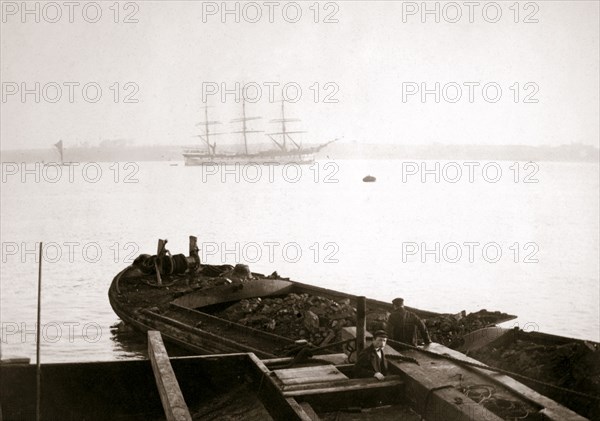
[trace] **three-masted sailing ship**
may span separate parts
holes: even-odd
[[[257,164],[310,164],[314,162],[316,153],[335,140],[311,147],[303,147],[302,143],[295,140],[292,135],[305,132],[288,130],[286,123],[301,121],[297,119],[285,118],[285,100],[281,100],[281,118],[269,121],[281,125],[281,132],[265,133],[277,148],[254,152],[249,152],[248,139],[248,134],[263,132],[259,130],[249,130],[247,122],[260,119],[262,117],[246,117],[246,102],[242,99],[242,117],[231,120],[231,123],[242,123],[241,130],[230,133],[217,133],[211,132],[210,127],[221,123],[217,121],[210,121],[208,117],[208,106],[203,106],[205,120],[197,124],[204,127],[204,133],[197,135],[203,142],[206,147],[186,149],[183,153],[185,165],[192,166],[215,164],[246,164],[250,163]],[[244,152],[233,153],[217,152],[217,145],[213,137],[225,134],[243,134]]]

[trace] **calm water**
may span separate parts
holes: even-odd
[[[540,163],[532,184],[522,180],[537,169],[520,164],[517,184],[514,180],[516,169],[510,162],[499,162],[503,174],[495,184],[484,180],[480,166],[474,170],[474,183],[469,183],[468,167],[461,162],[463,177],[454,184],[447,181],[456,177],[456,166],[444,162],[439,184],[431,174],[423,184],[418,175],[406,175],[411,166],[401,161],[348,161],[321,161],[297,174],[297,167],[263,169],[259,175],[254,167],[235,168],[228,174],[217,168],[173,166],[166,162],[101,164],[101,175],[95,165],[72,168],[72,183],[66,166],[60,179],[55,168],[38,169],[39,181],[30,173],[23,182],[13,168],[3,167],[1,236],[2,240],[1,293],[2,355],[35,356],[35,328],[37,268],[35,242],[45,241],[43,263],[42,357],[44,361],[109,360],[139,355],[136,339],[116,337],[111,328],[118,320],[108,303],[107,292],[112,277],[140,253],[155,253],[157,238],[168,238],[172,253],[187,253],[187,235],[198,235],[205,261],[215,264],[249,262],[253,271],[269,273],[275,270],[296,280],[385,300],[402,295],[410,306],[445,312],[474,311],[484,308],[518,314],[520,327],[599,341],[599,168],[597,164],[570,163]],[[377,183],[362,183],[362,178],[369,173],[377,177]],[[439,263],[434,252],[422,254],[423,248],[434,250],[439,242]],[[486,176],[494,179],[496,166],[489,166]],[[435,162],[426,162],[427,168],[433,169]]]

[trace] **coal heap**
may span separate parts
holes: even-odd
[[[338,301],[305,293],[299,294],[292,293],[281,297],[245,299],[216,314],[219,317],[254,328],[296,340],[304,339],[316,345],[322,345],[342,340],[340,331],[345,326],[356,326],[356,310],[347,298]],[[482,311],[466,315],[465,311],[457,315],[445,314],[424,320],[427,326],[433,341],[449,346],[459,346],[463,335],[490,324],[488,319],[496,317],[502,313]],[[375,311],[367,309],[367,330],[372,331],[387,328],[387,323],[390,313],[385,311]]]
[[[292,293],[283,297],[267,298],[255,298],[242,300],[216,315],[218,316],[251,327],[294,339],[305,339],[314,344],[326,344],[340,339],[340,330],[346,326],[354,326],[356,322],[356,309],[350,305],[349,298],[338,302],[327,298],[305,294],[296,294]]]

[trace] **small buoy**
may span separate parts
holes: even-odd
[[[375,182],[376,180],[376,178],[374,176],[368,175],[363,178],[363,182]]]

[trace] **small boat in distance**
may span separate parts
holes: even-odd
[[[376,177],[369,175],[368,175],[363,178],[363,182],[374,182],[376,181]]]
[[[197,124],[204,127],[204,133],[197,135],[205,144],[207,148],[193,148],[184,150],[183,155],[186,166],[193,166],[223,164],[289,164],[310,164],[314,162],[316,153],[335,140],[311,147],[303,147],[301,142],[297,142],[291,135],[305,132],[301,131],[289,131],[285,123],[296,122],[301,120],[286,118],[284,108],[285,100],[281,100],[281,118],[269,122],[281,124],[281,131],[266,134],[277,147],[266,151],[250,152],[247,138],[249,133],[260,133],[262,130],[250,130],[247,125],[248,121],[261,119],[261,117],[246,117],[245,100],[242,100],[242,117],[231,120],[231,123],[242,123],[242,129],[231,133],[243,135],[244,147],[244,153],[216,153],[217,143],[211,140],[212,136],[222,135],[228,133],[212,133],[208,127],[221,123],[217,121],[210,121],[208,117],[208,106],[204,105],[205,120]]]
[[[53,145],[56,147],[60,157],[60,165],[64,166],[68,166],[72,165],[72,162],[65,162],[64,159],[64,152],[63,141],[61,140]]]

